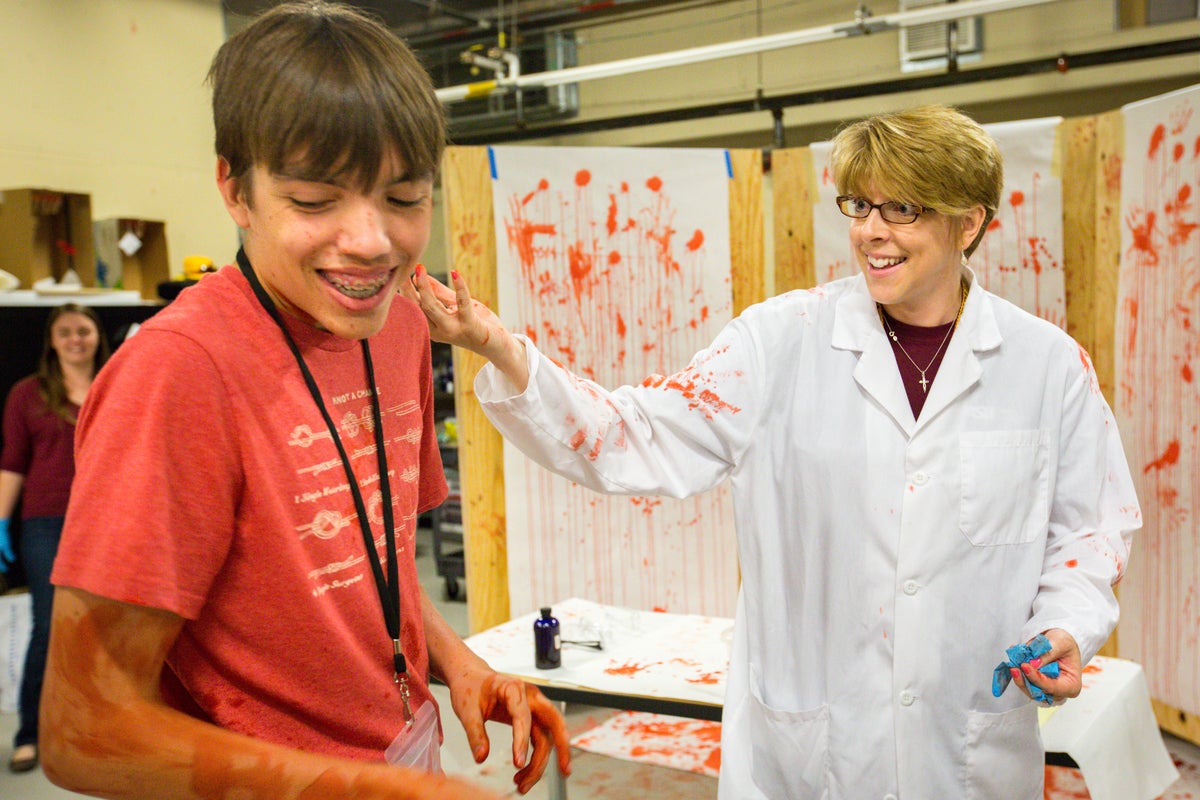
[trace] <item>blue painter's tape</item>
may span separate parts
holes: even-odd
[[[491,179],[496,181],[497,177],[497,173],[494,149],[491,145],[487,147]]]
[[[730,180],[734,177],[733,172],[731,158],[730,153],[727,148],[724,152],[726,168],[727,170],[727,176]]]

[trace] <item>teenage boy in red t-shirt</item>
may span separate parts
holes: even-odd
[[[428,331],[420,310],[396,291],[412,275],[429,237],[433,180],[444,142],[443,115],[430,81],[409,50],[384,27],[343,6],[308,2],[277,7],[228,40],[211,66],[219,190],[244,242],[236,263],[204,279],[141,328],[100,376],[79,421],[76,482],[53,580],[57,587],[41,726],[43,766],[51,780],[72,790],[107,797],[479,798],[487,793],[456,779],[382,764],[389,745],[437,773],[438,717],[427,679],[444,680],[477,761],[487,756],[486,720],[511,723],[516,786],[523,794],[539,779],[556,747],[560,771],[570,770],[563,719],[537,689],[491,671],[448,626],[418,585],[413,555],[416,517],[447,496],[433,425]]]

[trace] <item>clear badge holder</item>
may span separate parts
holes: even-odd
[[[435,702],[427,701],[418,708],[411,725],[404,727],[385,751],[386,761],[392,765],[422,770],[427,772],[440,774],[442,770],[440,760],[440,742],[437,711]]]

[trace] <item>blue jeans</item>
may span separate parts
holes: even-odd
[[[32,626],[19,695],[19,726],[13,745],[37,744],[39,709],[48,649],[53,593],[50,577],[64,523],[64,517],[40,517],[21,520],[20,555],[29,586],[32,604]]]

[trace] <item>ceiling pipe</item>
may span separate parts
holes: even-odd
[[[455,19],[473,24],[476,30],[490,30],[497,26],[485,17],[457,10],[449,5],[431,0],[402,0],[402,2],[419,7],[431,13],[436,13],[451,17]]]
[[[515,24],[524,33],[554,28],[578,28],[598,24],[604,20],[619,16],[624,19],[636,19],[643,15],[658,15],[681,8],[695,8],[730,2],[730,0],[672,0],[668,2],[661,0],[604,0],[603,2],[587,3],[572,3],[535,10],[522,10],[519,3],[516,11]],[[455,40],[477,38],[478,28],[449,25],[435,27],[426,23],[421,25],[412,24],[398,27],[397,31],[408,44],[415,48],[444,45]]]
[[[1058,55],[950,73],[935,73],[882,81],[825,88],[802,92],[622,116],[601,118],[582,122],[561,123],[479,135],[461,133],[451,136],[455,146],[482,145],[585,134],[652,125],[672,123],[768,110],[781,123],[783,109],[817,104],[964,85],[1131,62],[1140,60],[1168,58],[1200,52],[1200,36],[1171,41],[1076,53],[1063,52]]]
[[[891,30],[903,27],[947,21],[1054,2],[1059,0],[969,0],[888,14],[875,17],[861,7],[853,21],[669,52],[519,76],[514,79],[498,79],[437,89],[438,100],[448,103],[485,96],[495,91],[548,87],[694,63]]]

